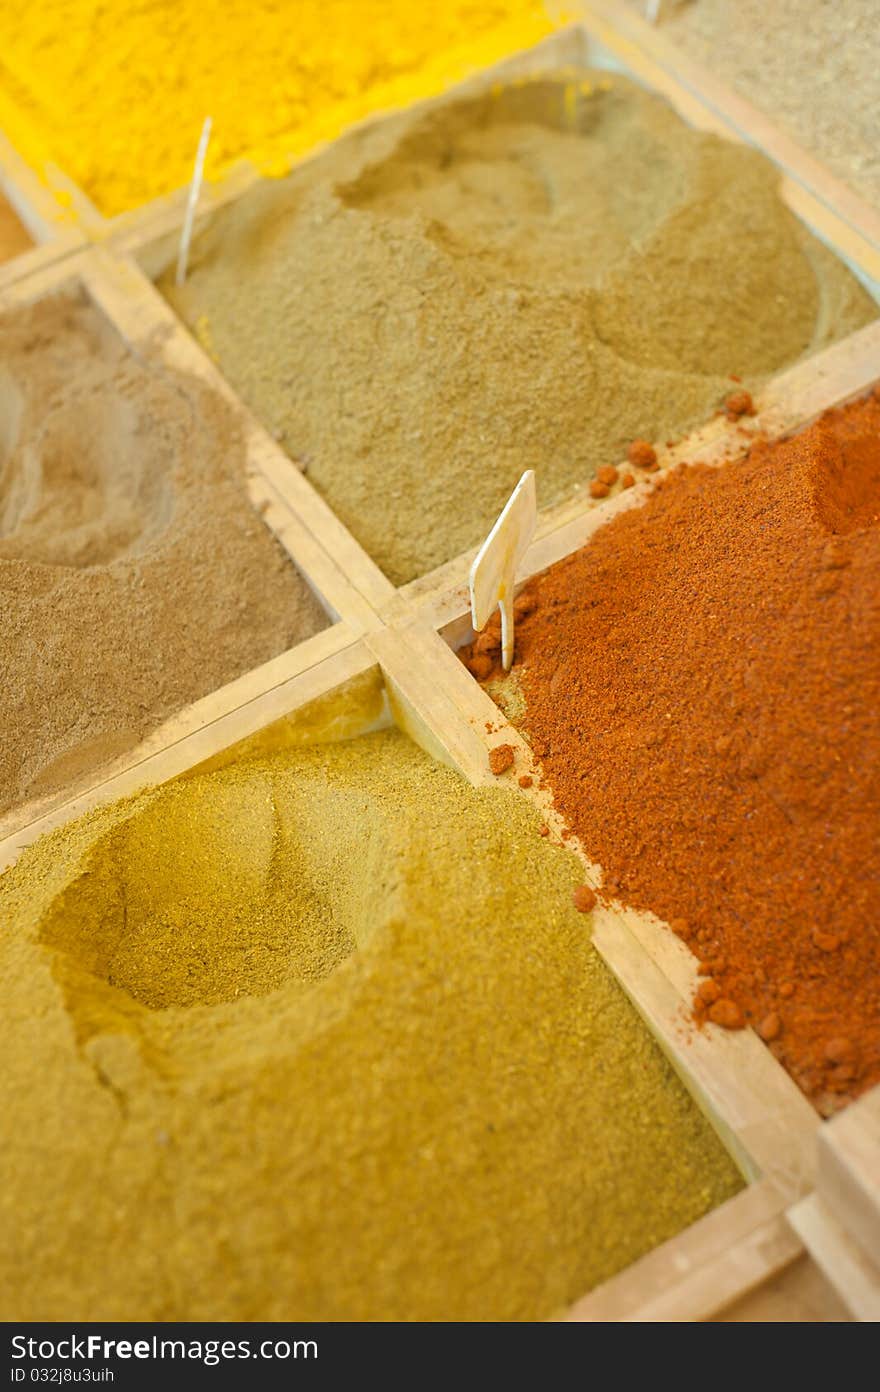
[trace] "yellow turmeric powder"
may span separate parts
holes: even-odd
[[[49,0],[31,7],[0,0],[0,126],[38,171],[53,163],[74,180],[106,215],[117,214],[187,182],[204,116],[214,118],[206,175],[215,178],[240,156],[249,156],[265,174],[280,172],[297,156],[373,111],[423,98],[545,35],[552,28],[540,0],[446,0],[443,5],[413,5],[407,0],[299,0],[294,8],[272,0],[147,0],[133,7],[124,0]]]

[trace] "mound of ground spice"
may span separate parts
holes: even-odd
[[[0,315],[0,707],[0,810],[50,793],[119,756],[175,712],[328,625],[322,606],[252,506],[246,491],[244,441],[228,406],[201,382],[171,372],[158,360],[131,351],[90,301],[76,294],[51,297]]]
[[[356,739],[231,763],[94,813],[31,847],[0,883],[0,968],[4,983],[0,1107],[6,1128],[0,1207],[0,1305],[9,1318],[270,1319],[528,1319],[546,1317],[738,1191],[742,1179],[594,948],[572,898],[583,872],[576,857],[538,837],[538,813],[516,793],[470,787],[394,730]]]
[[[731,1027],[753,1023],[810,1098],[825,1112],[880,1080],[880,434],[880,396],[828,413],[790,441],[756,444],[746,458],[718,469],[687,467],[665,479],[644,506],[614,519],[582,550],[537,579],[522,598],[514,674],[526,705],[521,719],[561,812],[604,871],[606,893],[664,917],[700,959],[704,980],[695,1003],[696,1015]]]
[[[197,238],[185,287],[167,271],[159,284],[243,399],[305,470],[309,479],[394,584],[405,584],[482,541],[526,467],[536,469],[542,507],[588,486],[597,468],[618,465],[631,441],[642,440],[632,463],[649,470],[655,462],[650,442],[675,436],[720,408],[735,373],[746,389],[876,317],[877,306],[849,271],[794,216],[779,197],[779,171],[755,150],[689,128],[667,102],[620,76],[585,70],[488,88],[477,96],[444,100],[345,138],[281,181],[263,184],[218,212]],[[594,493],[603,496],[609,480],[596,477]]]

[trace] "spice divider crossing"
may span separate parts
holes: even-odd
[[[28,277],[86,245],[85,232],[76,226],[0,131],[0,194],[6,198],[26,230],[34,240],[35,245],[0,263],[0,293],[20,279]]]
[[[860,1320],[880,1321],[880,1087],[876,1087],[820,1129],[816,1191],[795,1205],[790,1218],[796,1232]]]
[[[863,1245],[868,1256],[880,1267],[880,1091],[875,1090],[848,1108],[819,1133],[818,1190],[822,1199],[835,1214],[854,1240]]]
[[[865,1322],[880,1322],[880,1269],[819,1196],[814,1193],[799,1202],[789,1213],[788,1221],[814,1260],[818,1264],[855,1318]]]
[[[816,1192],[796,1204],[790,1218],[796,1232],[860,1320],[880,1321],[880,1088],[876,1088],[849,1106],[820,1130],[818,1138],[818,1168]]]

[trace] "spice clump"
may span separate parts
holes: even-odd
[[[641,439],[636,439],[629,446],[627,456],[629,461],[634,467],[649,471],[654,470],[657,466],[657,456],[656,451],[649,441]]]
[[[489,753],[489,764],[491,772],[498,777],[512,767],[515,761],[514,750],[511,744],[505,743],[492,748]]]
[[[575,891],[573,897],[574,906],[580,913],[589,913],[595,906],[597,901],[596,896],[592,889],[586,885],[579,885]]]
[[[745,390],[739,390],[728,395],[725,401],[725,409],[728,416],[731,420],[737,419],[745,415],[755,415],[755,408],[751,394]]]

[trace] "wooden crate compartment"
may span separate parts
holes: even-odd
[[[771,383],[760,402],[755,432],[779,439],[807,425],[825,410],[862,395],[880,382],[880,325],[874,324],[798,366]],[[454,688],[459,709],[475,733],[492,726],[495,743],[511,742],[525,771],[535,764],[528,744],[454,654],[473,640],[467,585],[460,584],[427,599],[409,618],[411,633],[432,662],[443,665],[450,688]],[[518,588],[583,547],[603,524],[644,501],[652,485],[646,481],[606,499],[589,504],[555,526],[544,524],[530,546],[517,573]],[[661,473],[684,461],[718,467],[743,456],[750,444],[737,427],[718,419],[669,450],[657,453]],[[623,916],[629,928],[690,1002],[696,983],[696,962],[689,950],[667,929],[654,920],[627,910]],[[534,787],[525,794],[537,799],[553,818],[550,794]]]
[[[819,1120],[774,1060],[753,1037],[710,1030],[698,1037],[685,1023],[682,989],[620,914],[597,912],[594,942],[749,1182],[746,1190],[578,1301],[568,1317],[579,1320],[635,1319],[706,1319],[776,1274],[801,1255],[801,1244],[783,1220],[788,1205],[809,1191],[812,1181],[813,1140]],[[239,705],[216,713],[197,728],[181,726],[175,738],[0,841],[0,870],[7,868],[34,839],[95,807],[204,767],[220,767],[240,757],[299,742],[298,728],[309,730],[329,698],[356,684],[369,695],[353,714],[324,727],[317,738],[348,738],[395,721],[419,745],[476,785],[489,782],[488,749],[497,737],[475,727],[460,707],[457,684],[446,679],[460,665],[438,635],[421,629],[376,631],[284,678],[262,667],[242,680]],[[448,659],[448,668],[437,662],[437,650]]]
[[[293,715],[352,681],[381,679],[383,694],[373,720],[395,721],[424,748],[475,784],[492,782],[487,751],[498,742],[513,743],[523,769],[530,757],[527,745],[453,654],[472,637],[465,584],[471,551],[396,591],[295,465],[251,415],[151,283],[176,255],[187,191],[183,188],[112,220],[105,219],[60,171],[47,189],[0,136],[0,186],[40,244],[0,268],[0,308],[4,309],[80,285],[128,344],[204,381],[233,407],[246,432],[249,495],[333,620],[331,627],[174,715],[129,753],[51,796],[0,818],[0,870],[39,836],[94,807],[229,756],[244,741],[274,739]],[[687,1024],[697,965],[686,948],[656,919],[615,908],[595,913],[595,944],[750,1182],[744,1192],[579,1301],[569,1315],[579,1320],[708,1319],[813,1253],[857,1318],[876,1318],[876,1269],[821,1191],[827,1132],[820,1141],[819,1196],[814,1195],[820,1120],[767,1048],[751,1032],[695,1031]],[[757,146],[780,166],[783,196],[796,215],[846,262],[875,296],[880,288],[880,218],[754,110],[694,65],[616,0],[579,5],[580,21],[445,94],[442,102],[486,83],[573,63],[619,71],[667,97],[688,123]],[[774,435],[789,433],[880,380],[879,321],[766,384],[752,428]],[[639,488],[595,504],[581,493],[545,510],[518,577],[521,583],[583,545],[605,520],[640,501]],[[682,460],[720,463],[748,446],[735,427],[718,417],[659,458],[664,469]],[[253,187],[260,176],[245,161],[203,193],[197,225]],[[542,806],[554,832],[562,830],[540,789],[522,790]]]

